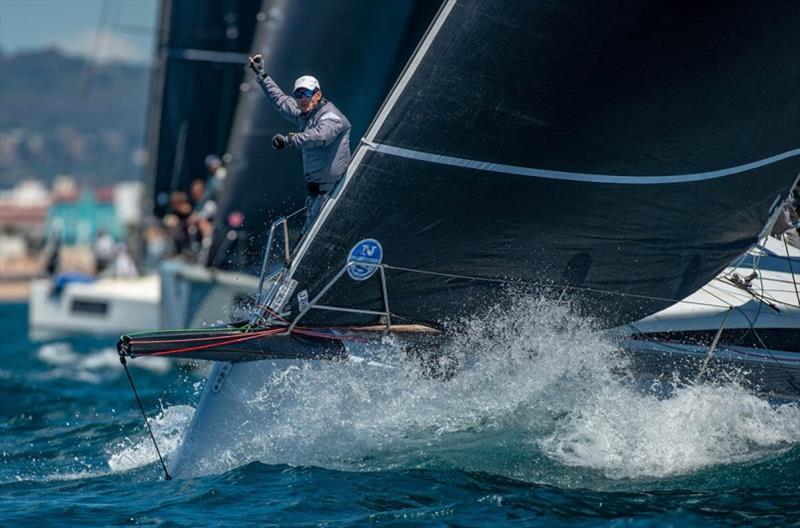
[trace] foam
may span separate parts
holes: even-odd
[[[164,408],[157,416],[148,419],[162,455],[167,457],[176,450],[179,445],[184,432],[191,420],[194,411],[194,407],[183,405],[175,405]],[[148,433],[139,435],[135,438],[126,437],[108,448],[108,465],[112,473],[128,471],[148,465],[158,461],[158,457]]]
[[[83,353],[77,353],[68,342],[58,342],[44,345],[37,350],[36,357],[42,362],[55,368],[37,377],[41,379],[48,380],[63,378],[93,384],[98,384],[123,375],[123,371],[120,365],[119,357],[115,349],[111,347],[107,347]],[[163,374],[171,370],[172,362],[165,358],[144,358],[136,361],[129,361],[128,365],[135,369],[140,368],[158,374]]]
[[[543,452],[566,465],[592,468],[613,479],[650,477],[661,478],[685,474],[712,466],[741,462],[765,456],[800,442],[800,410],[796,405],[788,404],[774,408],[766,401],[758,398],[735,384],[721,386],[707,385],[678,388],[670,398],[662,399],[614,386],[608,387],[557,424],[553,433],[536,441]]]
[[[480,471],[562,486],[596,485],[598,479],[662,478],[694,472],[704,468],[770,456],[800,442],[800,409],[795,405],[773,406],[734,383],[711,383],[674,389],[669,396],[637,387],[627,372],[627,362],[612,340],[587,320],[574,315],[566,305],[526,297],[469,322],[466,329],[440,350],[448,360],[464,365],[459,374],[449,381],[426,378],[416,363],[402,359],[403,354],[392,340],[366,351],[373,362],[274,362],[275,368],[248,402],[239,429],[230,432],[231,442],[205,462],[203,473],[221,472],[257,459],[268,464],[314,465],[352,471],[418,468],[438,468]]]

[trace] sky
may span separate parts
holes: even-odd
[[[145,63],[150,62],[153,51],[155,29],[157,24],[158,0],[0,0],[0,47],[7,55],[21,51],[55,46],[73,55],[91,57],[101,62],[118,61]]]

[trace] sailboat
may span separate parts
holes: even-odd
[[[676,375],[685,382],[709,379],[734,380],[772,398],[800,400],[800,251],[777,238],[767,237],[702,288],[688,297],[664,310],[635,322],[623,325],[614,331],[621,337],[620,346],[630,353],[631,366],[641,377],[674,379]]]
[[[349,358],[348,341],[377,342],[383,334],[411,340],[457,332],[457,322],[527,291],[568,301],[607,327],[635,321],[664,309],[704,286],[755,242],[800,173],[800,97],[795,89],[800,81],[800,42],[793,22],[800,13],[797,4],[704,4],[688,10],[676,6],[446,0],[358,146],[350,169],[297,249],[267,253],[262,271],[274,257],[285,264],[259,286],[256,314],[250,320],[215,329],[124,336],[118,347],[124,357],[159,355],[217,360],[182,445],[171,464],[174,475],[193,474],[241,438],[240,423],[250,419],[252,396],[281,362]]]
[[[226,318],[224,308],[247,304],[257,283],[260,257],[271,219],[288,216],[300,209],[306,196],[296,156],[276,156],[268,146],[273,134],[286,132],[287,123],[273,109],[245,66],[250,49],[263,53],[267,71],[281,83],[289,83],[300,75],[311,71],[322,81],[325,94],[347,113],[356,135],[362,135],[435,13],[438,2],[422,0],[385,1],[365,9],[362,1],[350,0],[331,2],[288,2],[281,0],[243,0],[219,5],[199,6],[209,12],[207,17],[184,11],[183,2],[161,19],[163,48],[159,55],[184,57],[175,47],[192,48],[190,57],[198,56],[207,60],[191,69],[185,60],[166,61],[165,68],[172,83],[164,83],[164,96],[155,93],[151,126],[153,196],[170,188],[188,188],[189,174],[203,175],[202,159],[209,153],[225,154],[227,177],[217,199],[218,211],[208,260],[198,262],[172,261],[160,266],[165,293],[162,308],[163,328],[174,328],[212,323]],[[202,46],[218,42],[207,35],[226,35],[232,24],[238,30],[235,49],[225,53],[202,53]],[[175,87],[191,85],[193,97],[175,97]],[[209,107],[227,109],[216,118],[204,114]],[[188,37],[205,35],[205,40],[185,42]],[[287,228],[296,240],[296,226],[290,222]],[[237,17],[229,16],[224,10],[232,10]],[[155,215],[164,214],[156,204]]]
[[[170,193],[181,190],[188,191],[193,180],[208,174],[204,161],[209,154],[223,154],[230,138],[236,109],[241,96],[242,64],[250,52],[263,0],[240,0],[225,2],[210,0],[164,0],[160,4],[156,45],[153,60],[147,121],[147,148],[149,156],[144,178],[146,191],[142,206],[143,213],[159,221],[169,212]],[[230,302],[241,290],[242,286],[253,288],[246,277],[236,277],[231,274],[212,274],[202,266],[195,266],[180,258],[162,262],[158,269],[161,294],[157,314],[161,327],[178,327],[195,323],[189,313],[209,311],[203,307],[215,302]],[[218,286],[214,291],[206,286],[213,279]]]

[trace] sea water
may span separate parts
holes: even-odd
[[[764,400],[733,381],[680,384],[668,378],[643,384],[626,373],[626,358],[600,330],[558,305],[526,298],[513,306],[500,307],[473,321],[441,352],[464,368],[449,381],[426,376],[415,363],[403,360],[391,341],[372,352],[382,363],[317,363],[276,369],[249,401],[254,416],[269,415],[269,422],[248,421],[246,443],[231,446],[198,477],[166,481],[114,348],[114,338],[75,337],[34,344],[26,336],[27,305],[0,305],[0,414],[0,525],[170,525],[394,526],[721,525],[800,525],[800,408],[795,403]],[[173,455],[193,415],[206,370],[156,358],[140,358],[129,363],[160,448],[167,458]]]

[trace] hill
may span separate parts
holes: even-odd
[[[68,56],[54,48],[9,56],[0,53],[0,188],[8,187],[23,178],[36,178],[48,184],[56,174],[69,173],[86,184],[103,184],[121,180],[140,178],[147,112],[149,68],[143,65],[121,64],[104,64],[96,66],[87,84],[87,59]]]

